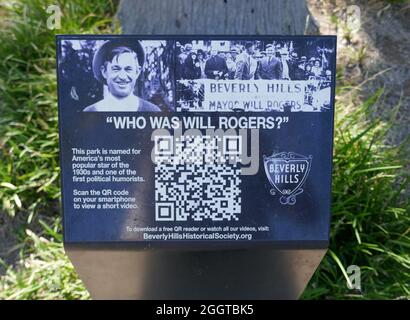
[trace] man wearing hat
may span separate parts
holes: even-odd
[[[282,65],[280,61],[274,56],[275,54],[274,49],[272,45],[268,45],[266,48],[266,52],[267,56],[261,59],[257,72],[256,77],[259,79],[277,80],[282,78]]]
[[[316,58],[312,67],[312,72],[316,77],[320,77],[322,74],[322,67],[320,59]]]
[[[246,42],[245,45],[245,49],[237,58],[236,68],[236,72],[234,78],[240,80],[249,80],[254,78],[255,73],[257,65],[257,61],[251,56],[254,54],[254,46],[252,42]]]
[[[141,72],[145,57],[144,51],[139,41],[130,41],[122,40],[110,40],[105,42],[97,51],[94,56],[92,64],[93,72],[95,78],[104,85],[104,98],[101,100],[85,108],[83,112],[105,112],[114,111],[145,112],[159,112],[160,110],[157,106],[135,95],[134,91],[137,80]]]
[[[216,80],[225,79],[229,72],[225,59],[219,56],[218,52],[215,48],[211,48],[211,53],[210,51],[211,57],[206,61],[205,65],[205,69],[204,72],[208,79],[214,79]]]
[[[289,68],[289,76],[291,80],[302,80],[297,77],[301,76],[297,74],[298,64],[298,56],[297,52],[293,51],[292,53],[291,51],[290,57],[287,61]]]
[[[228,69],[228,79],[233,80],[236,72],[236,61],[237,57],[240,53],[240,48],[236,46],[232,46],[230,50],[230,54],[227,59],[226,62]]]
[[[293,69],[293,74],[294,78],[291,80],[305,80],[305,68],[307,59],[306,56],[302,56],[299,61],[296,62],[296,64]]]

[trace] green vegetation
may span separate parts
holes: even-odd
[[[21,0],[1,4],[0,11],[2,30],[0,37],[0,221],[2,216],[21,221],[15,231],[19,241],[20,258],[15,265],[8,265],[0,260],[5,270],[0,276],[0,299],[85,299],[89,297],[63,251],[61,233],[57,115],[55,60],[55,33],[115,33],[119,30],[111,25],[117,4],[112,1],[84,0],[58,2],[63,14],[61,29],[55,31],[46,29],[47,14],[46,7],[55,2],[43,0]],[[372,120],[371,114],[373,105],[382,102],[383,94],[381,89],[363,103],[359,103],[359,88],[349,86],[340,78],[337,96],[334,159],[332,222],[330,250],[305,291],[303,299],[381,298],[386,299],[410,298],[410,230],[409,203],[403,192],[409,185],[409,177],[405,167],[407,158],[400,146],[392,147],[385,144],[385,137],[394,120],[396,108],[392,106],[385,106],[392,109],[391,121]],[[362,293],[354,292],[346,287],[345,269],[352,264],[360,266],[362,273]]]
[[[408,201],[404,193],[409,184],[409,174],[405,171],[406,157],[403,146],[392,147],[384,144],[387,131],[394,121],[397,108],[392,110],[392,118],[388,123],[377,120],[369,121],[372,106],[381,99],[382,89],[359,106],[353,105],[357,98],[353,87],[338,87],[338,97],[336,113],[335,136],[334,143],[332,217],[330,240],[330,250],[316,272],[303,296],[305,299],[316,298],[355,298],[378,299],[410,298],[410,218]],[[347,289],[346,268],[350,265],[358,265],[361,269],[362,292],[355,292]]]
[[[88,299],[89,295],[75,272],[73,267],[66,256],[63,249],[60,222],[60,218],[55,218],[54,223],[54,227],[51,228],[41,220],[38,221],[43,227],[42,237],[27,229],[24,240],[25,248],[23,256],[18,263],[17,269],[9,267],[6,274],[0,279],[0,299]]]
[[[62,12],[61,29],[53,30],[46,29],[46,22],[50,14],[46,12],[47,6],[55,4],[55,1],[37,0],[21,0],[2,3],[0,9],[2,31],[0,35],[0,171],[0,215],[8,215],[23,222],[15,231],[21,244],[20,260],[16,266],[3,266],[8,269],[4,276],[0,275],[0,299],[65,299],[84,298],[88,296],[62,249],[59,202],[60,192],[58,147],[55,36],[60,33],[68,34],[87,33],[113,33],[117,31],[112,25],[112,17],[117,9],[114,1],[83,0],[73,1],[58,1]],[[47,221],[50,227],[40,221]]]

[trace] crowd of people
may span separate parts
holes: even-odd
[[[332,75],[326,55],[326,49],[319,50],[314,57],[299,56],[297,52],[285,45],[277,44],[267,44],[264,50],[257,48],[253,42],[245,42],[244,44],[231,46],[229,51],[219,51],[211,47],[210,50],[194,50],[192,44],[188,43],[184,46],[177,44],[177,54],[176,77],[177,80],[185,79],[189,80],[200,79],[210,79],[249,80],[254,79],[281,80],[320,80],[326,82],[330,81]]]

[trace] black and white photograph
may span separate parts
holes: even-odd
[[[78,39],[64,39],[60,43],[59,67],[63,101],[75,111],[92,112],[245,112],[323,112],[331,109],[331,84],[334,79],[333,69],[334,43],[327,38],[294,39],[274,38],[265,38],[249,41],[241,38],[228,40],[194,40],[187,38],[160,40],[142,40],[132,37],[100,39],[91,37]]]
[[[88,112],[155,112],[166,111],[172,109],[173,91],[173,82],[171,78],[169,67],[173,60],[173,41],[148,40],[142,41],[130,38],[117,38],[105,40],[82,39],[78,40],[65,40],[61,41],[60,74],[65,92],[63,93],[74,110]]]
[[[248,41],[244,40],[192,40],[176,43],[176,107],[177,111],[296,111],[314,112],[330,110],[331,92],[331,85],[333,74],[332,56],[335,50],[333,43],[327,39],[304,39],[284,40],[280,38]]]

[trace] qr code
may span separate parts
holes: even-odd
[[[222,136],[195,136],[195,135],[176,137],[163,135],[165,136],[155,136],[154,140],[155,174],[155,181],[156,221],[187,221],[191,219],[195,221],[212,220],[210,221],[238,220],[241,212],[240,167],[240,157],[242,149],[242,136],[238,135]]]

